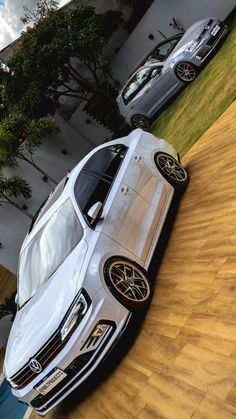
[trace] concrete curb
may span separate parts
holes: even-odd
[[[29,419],[33,410],[31,407],[29,407],[26,412],[23,418],[24,419]]]
[[[1,385],[4,380],[4,375],[2,372],[0,375],[0,387]]]

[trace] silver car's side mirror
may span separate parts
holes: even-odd
[[[15,298],[15,303],[18,305],[19,302],[18,293],[16,293]]]
[[[103,208],[103,204],[100,202],[95,203],[92,207],[91,207],[87,213],[90,218],[92,218],[93,221],[96,221],[101,216]]]
[[[154,69],[151,75],[151,78],[153,78],[157,75],[160,74],[162,67],[161,67]]]

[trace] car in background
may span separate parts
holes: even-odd
[[[5,356],[4,373],[12,388],[13,394],[22,402],[30,405],[38,415],[44,415],[68,395],[90,375],[112,349],[121,337],[132,317],[150,303],[153,286],[148,277],[147,270],[164,224],[176,190],[180,193],[184,191],[189,180],[187,172],[181,164],[173,147],[164,140],[137,128],[126,137],[103,144],[92,151],[61,181],[36,215],[21,248],[19,260],[17,297],[18,309],[9,337]]]
[[[117,102],[121,113],[129,124],[135,128],[148,129],[151,122],[157,112],[173,97],[182,89],[185,84],[191,83],[218,46],[227,33],[227,26],[217,19],[209,18],[195,23],[184,33],[178,34],[164,41],[157,45],[139,67],[131,76],[117,98]]]

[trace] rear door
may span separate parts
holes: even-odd
[[[125,160],[122,168],[117,175],[117,180],[122,183],[126,184],[147,201],[162,212],[162,210],[167,198],[168,188],[167,182],[165,180],[160,174],[154,163],[154,156],[156,151],[154,142],[147,141],[147,144],[137,145],[134,151],[128,155],[128,159]],[[146,137],[149,134],[145,134]]]

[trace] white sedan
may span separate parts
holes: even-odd
[[[44,415],[64,398],[91,374],[122,335],[133,313],[149,303],[152,293],[147,271],[176,189],[184,190],[188,182],[188,175],[180,163],[175,149],[164,140],[138,129],[126,137],[99,146],[87,156],[63,179],[38,212],[25,239],[20,253],[18,279],[18,309],[9,338],[5,358],[4,373],[12,388],[13,394],[21,401],[28,404],[40,415]]]

